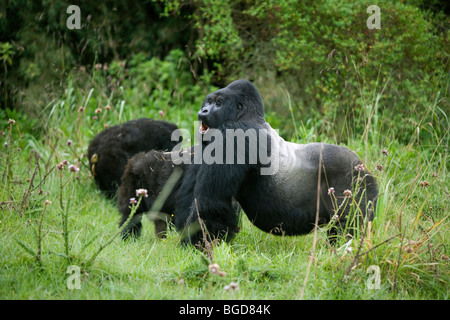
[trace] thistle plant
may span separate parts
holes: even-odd
[[[84,265],[85,268],[90,266],[101,252],[109,245],[113,242],[115,238],[119,236],[132,220],[143,198],[148,196],[147,190],[145,189],[137,189],[136,191],[136,195],[138,198],[137,202],[133,197],[134,201],[130,201],[131,206],[131,210],[130,214],[128,218],[125,222],[110,238],[110,239],[100,246],[99,248],[92,256]]]

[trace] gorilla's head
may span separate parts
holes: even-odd
[[[248,122],[265,123],[263,103],[259,93],[255,86],[250,81],[244,80],[236,80],[224,88],[210,94],[206,97],[198,114],[198,120],[202,122],[200,131],[203,135],[210,128],[220,128],[225,122]]]

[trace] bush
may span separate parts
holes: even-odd
[[[330,126],[346,127],[346,133],[363,133],[377,101],[377,112],[397,121],[397,134],[402,141],[408,142],[412,133],[402,130],[403,121],[418,125],[424,112],[440,90],[440,97],[448,92],[448,84],[445,80],[448,70],[448,29],[439,32],[427,13],[410,4],[393,1],[380,3],[381,19],[381,29],[368,29],[366,23],[369,15],[366,11],[369,5],[367,1],[344,2],[333,0],[305,2],[292,0],[276,1],[196,1],[192,17],[199,35],[192,59],[209,59],[215,67],[211,69],[207,63],[204,67],[213,73],[215,81],[223,85],[238,77],[249,78],[259,83],[265,97],[267,109],[288,117],[290,111],[282,90],[289,92],[296,119],[315,118],[324,135],[330,130]],[[165,0],[166,10],[173,13],[189,1]],[[445,129],[448,123],[445,117],[438,115],[437,130]],[[436,107],[444,110],[449,107],[447,100],[440,100]],[[343,134],[338,140],[347,139]]]
[[[274,1],[161,0],[130,4],[120,1],[101,3],[81,2],[82,30],[68,30],[66,26],[66,4],[43,1],[15,0],[0,8],[0,32],[2,65],[0,101],[3,108],[19,108],[34,117],[61,93],[65,80],[75,67],[83,66],[88,73],[95,73],[95,64],[108,64],[108,89],[115,89],[120,80],[132,75],[134,89],[124,88],[129,94],[142,94],[137,91],[156,88],[150,99],[162,106],[173,103],[174,98],[180,103],[202,93],[195,86],[205,88],[204,83],[223,86],[240,77],[255,81],[263,96],[267,113],[277,116],[282,134],[299,138],[293,127],[309,131],[313,125],[320,139],[336,131],[335,141],[347,141],[350,135],[384,134],[389,129],[404,143],[408,143],[418,128],[429,122],[433,126],[421,136],[428,140],[448,127],[449,104],[447,100],[449,85],[448,17],[442,13],[430,13],[424,10],[439,6],[438,0],[385,1],[379,4],[381,13],[381,29],[370,30],[366,26],[368,1],[343,2],[337,0],[301,1],[288,0]],[[154,82],[144,84],[148,71]],[[134,74],[127,74],[126,69],[134,69]],[[405,131],[404,122],[410,124]],[[123,68],[120,61],[128,64]]]
[[[126,59],[134,53],[143,52],[155,57],[163,58],[173,49],[185,47],[192,37],[189,24],[183,18],[161,18],[162,6],[154,1],[137,2],[115,1],[101,2],[77,1],[81,14],[81,29],[69,30],[65,24],[69,16],[66,11],[69,4],[64,2],[24,0],[14,0],[0,6],[0,44],[9,43],[13,49],[13,54],[7,68],[0,67],[0,83],[6,86],[0,85],[0,103],[2,108],[19,108],[35,116],[47,104],[61,94],[64,81],[75,66],[86,66],[90,69],[97,63],[108,63],[114,60]]]

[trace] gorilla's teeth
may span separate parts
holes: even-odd
[[[202,123],[200,127],[199,126],[199,131],[201,134],[205,134],[209,129],[209,127]]]

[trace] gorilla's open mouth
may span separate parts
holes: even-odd
[[[199,132],[202,134],[205,134],[209,129],[209,127],[203,122],[202,122],[199,128]]]

